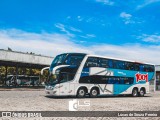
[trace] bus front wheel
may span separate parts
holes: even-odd
[[[83,88],[79,88],[77,92],[77,97],[80,98],[81,98],[85,97],[86,93],[85,89]]]

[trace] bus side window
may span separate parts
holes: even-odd
[[[134,64],[135,68],[135,71],[139,71],[140,69],[140,65],[138,64]]]
[[[113,68],[113,60],[109,59],[111,60],[108,60],[108,62],[109,68]]]
[[[120,78],[120,84],[124,84],[124,78]]]
[[[144,65],[144,70],[145,72],[149,72],[149,66],[148,65]]]
[[[144,65],[141,64],[140,67],[140,71],[142,71],[143,73],[144,69]]]
[[[149,65],[149,72],[154,72],[154,66],[153,65]]]
[[[99,65],[100,63],[100,67],[108,68],[108,60],[103,58],[101,60],[100,58]]]
[[[125,62],[125,68],[126,70],[130,70],[129,65],[129,63],[127,62]]]
[[[86,62],[85,65],[85,67],[98,67],[98,58],[93,57],[89,57]]]
[[[122,61],[117,61],[117,68],[120,69],[124,69],[125,63]]]
[[[126,62],[125,65],[126,63],[126,69],[129,70],[134,70],[134,64],[130,62]]]
[[[118,69],[118,61],[117,60],[113,60],[113,68]]]
[[[132,78],[125,78],[124,80],[124,84],[133,84],[133,80],[135,79]]]

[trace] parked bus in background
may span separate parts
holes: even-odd
[[[144,94],[149,93],[149,84],[150,80],[154,78],[155,69],[154,65],[150,64],[134,62],[134,61],[125,60],[113,58],[94,55],[92,55],[81,53],[64,53],[66,54],[61,54],[56,56],[50,66],[49,71],[48,81],[45,87],[46,94],[49,95],[58,96],[75,95],[78,97],[86,97],[84,96],[88,95],[91,97],[96,97],[99,95],[111,95],[130,94],[135,97],[138,96],[144,96]]]
[[[16,75],[9,75],[7,76],[6,85],[9,86],[22,86],[26,85],[31,86],[29,85],[36,86],[34,85],[38,86],[40,84],[40,80],[39,76],[33,76],[21,75],[17,75],[17,77],[16,79]]]

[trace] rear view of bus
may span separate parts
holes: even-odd
[[[93,55],[91,55],[80,53],[65,53],[67,54],[63,54],[56,56],[51,65],[49,69],[48,81],[46,85],[45,90],[47,95],[59,96],[74,95],[78,97],[86,97],[84,96],[88,95],[91,97],[96,97],[100,95],[116,95],[125,94],[130,95],[130,94],[135,97],[138,96],[144,96],[144,94],[149,93],[149,82],[153,79],[155,71],[154,65],[151,64],[139,63],[132,61],[118,59],[112,58]]]

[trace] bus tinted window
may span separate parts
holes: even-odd
[[[135,65],[134,63],[135,71],[139,71],[140,69],[140,65],[136,63]]]
[[[133,84],[134,78],[135,77],[124,77],[110,76],[102,76],[95,75],[91,76],[87,76],[81,77],[79,83],[87,83],[102,84]]]
[[[98,58],[94,57],[89,57],[86,62],[85,67],[98,67]]]
[[[100,59],[99,63],[100,65],[100,67],[108,68],[108,60],[106,59],[102,59],[104,58]]]
[[[148,65],[144,65],[144,70],[145,72],[149,72],[149,66]]]
[[[139,68],[141,69],[139,70],[143,72],[144,70],[144,65],[142,64],[140,64]]]
[[[77,55],[72,55],[68,56],[68,57],[65,61],[66,64],[73,65],[78,65],[78,67],[81,63],[84,57],[85,56]]]
[[[116,60],[112,60],[113,62],[113,68],[117,69],[117,61]]]
[[[109,68],[113,68],[113,60],[110,59],[109,58],[108,63]]]
[[[128,62],[125,63],[126,70],[134,70],[134,63]]]
[[[122,61],[118,61],[116,62],[117,66],[116,64],[117,68],[118,69],[124,69],[125,65],[126,64]]]
[[[149,72],[154,72],[154,66],[152,65],[148,65],[149,67]]]
[[[147,72],[154,72],[154,66],[152,65],[144,65],[144,71]]]

